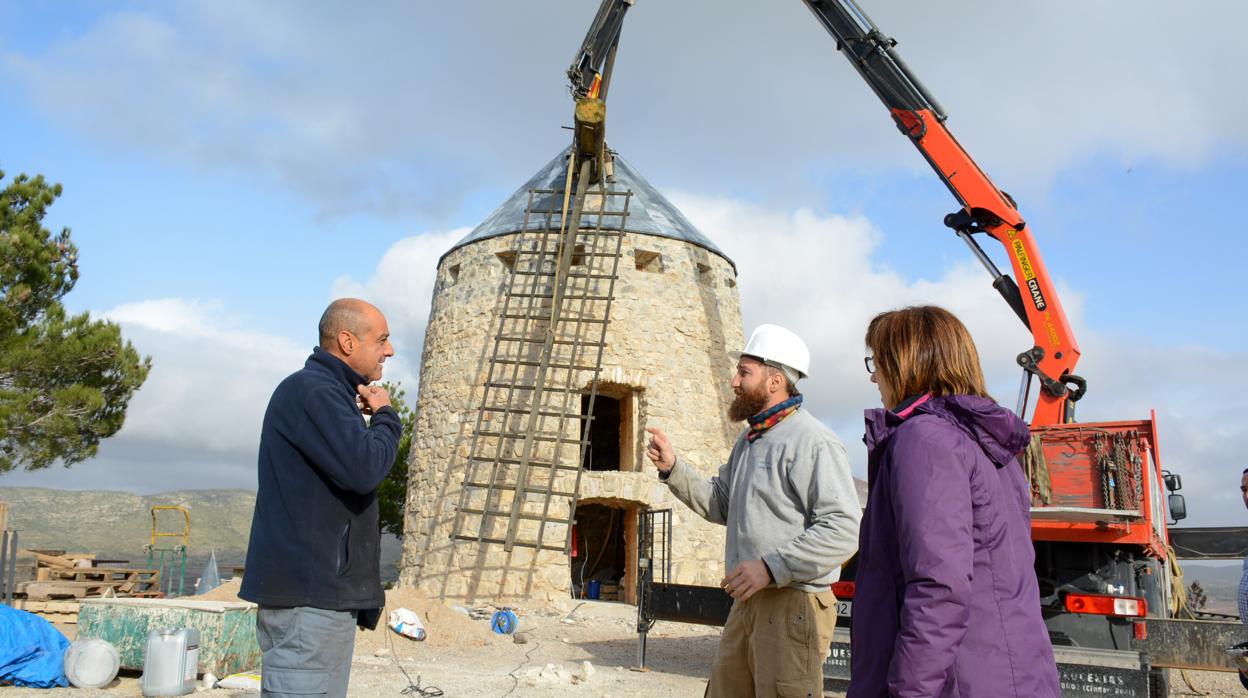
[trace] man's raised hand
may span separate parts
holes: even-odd
[[[383,387],[372,385],[364,385],[362,384],[356,387],[360,398],[363,403],[361,410],[364,414],[371,415],[383,407],[391,406],[391,401],[388,393]]]
[[[671,470],[675,462],[675,454],[672,445],[662,430],[648,427],[646,431],[651,434],[651,438],[647,445],[647,456],[659,471],[665,473]]]

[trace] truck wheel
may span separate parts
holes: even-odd
[[[1168,698],[1170,694],[1170,674],[1168,669],[1154,668],[1149,670],[1149,698]]]

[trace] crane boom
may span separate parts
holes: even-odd
[[[993,276],[993,285],[1032,333],[1035,346],[1019,354],[1016,360],[1024,370],[1024,387],[1020,394],[1019,414],[1025,409],[1030,376],[1038,377],[1041,387],[1032,419],[1033,427],[1074,421],[1074,404],[1086,390],[1085,380],[1072,373],[1081,354],[1060,301],[1031,231],[1009,195],[998,189],[945,126],[946,112],[895,52],[896,41],[884,35],[853,0],[802,0],[837,42],[837,47],[885,105],[901,132],[908,136],[963,208],[945,217],[945,224],[956,232]],[[972,236],[984,232],[1005,246],[1015,277],[1024,281],[1026,292],[1022,292],[1011,276],[1001,273]]]
[[[568,70],[572,93],[575,98],[599,97],[599,83],[605,83],[609,77],[610,71],[608,58],[613,51],[620,34],[625,14],[636,0],[603,0],[597,13],[574,60]],[[608,66],[604,72],[604,62]]]
[[[581,163],[587,163],[589,167],[587,183],[596,184],[611,176],[613,162],[605,142],[605,103],[624,17],[636,0],[602,0],[599,8],[577,54],[567,72],[570,82],[570,90],[575,101],[573,146],[569,172],[579,172]],[[568,187],[574,187],[570,180]]]

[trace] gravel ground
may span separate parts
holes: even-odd
[[[430,642],[416,642],[382,630],[358,639],[349,696],[363,698],[398,696],[412,684],[440,689],[445,696],[505,698],[511,696],[539,698],[614,697],[701,697],[719,639],[719,628],[659,621],[649,634],[646,671],[635,671],[638,647],[634,607],[610,602],[571,603],[564,609],[521,610],[518,632],[525,642],[521,645],[504,636],[490,637],[457,621],[455,627],[464,641],[433,640],[439,628],[429,625]],[[1231,673],[1189,672],[1195,690],[1189,689],[1177,672],[1173,672],[1171,696],[1239,697],[1248,694]],[[140,696],[137,673],[127,673],[103,690],[0,688],[0,698],[37,697]],[[198,694],[234,698],[248,694],[218,689]],[[845,693],[830,691],[825,696],[841,698]],[[487,627],[488,620],[471,621]],[[593,667],[587,674],[585,661]]]
[[[358,639],[349,695],[355,697],[399,696],[413,682],[424,688],[434,686],[449,696],[531,696],[535,698],[589,696],[701,696],[719,638],[719,628],[660,622],[649,634],[646,671],[635,671],[638,643],[635,628],[635,607],[610,602],[587,602],[567,609],[522,611],[517,629],[524,645],[501,635],[482,644],[476,633],[465,642],[432,641],[439,628],[429,624],[430,642],[416,642],[381,629]],[[140,696],[137,673],[127,672],[103,690],[0,688],[0,697],[46,696],[50,698],[98,696]],[[225,698],[247,694],[217,689],[206,693]],[[475,621],[488,636],[488,620]],[[583,662],[593,666],[587,677]]]

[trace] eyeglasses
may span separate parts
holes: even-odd
[[[875,374],[875,367],[874,358],[871,356],[867,356],[863,358],[867,373],[870,374]]]

